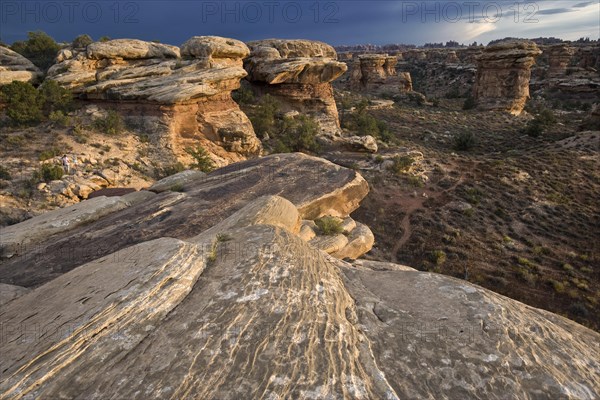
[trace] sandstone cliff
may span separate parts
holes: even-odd
[[[192,37],[179,48],[172,46],[129,39],[121,39],[92,43],[84,49],[62,49],[57,58],[57,62],[48,72],[48,78],[71,90],[82,99],[116,109],[123,114],[131,125],[138,126],[157,144],[157,149],[164,149],[182,161],[190,159],[184,149],[202,144],[212,153],[217,163],[222,164],[260,154],[261,144],[254,134],[250,121],[231,98],[231,91],[239,88],[240,80],[246,75],[241,62],[250,52],[244,43],[236,40],[210,36]]]
[[[535,57],[542,53],[535,43],[527,41],[507,41],[487,47],[477,59],[477,73],[473,93],[474,97],[478,104],[478,108],[485,110],[493,110],[509,112],[514,115],[519,115],[522,111],[529,96],[529,84],[532,66],[535,62]]]
[[[205,175],[184,175],[184,193],[135,194],[148,198],[94,221],[67,225],[63,234],[56,232],[41,240],[46,251],[57,253],[62,245],[78,248],[83,241],[94,242],[97,254],[77,257],[66,270],[40,259],[28,274],[45,276],[45,284],[30,291],[10,287],[11,297],[2,307],[3,339],[0,343],[0,396],[7,399],[30,398],[140,398],[316,398],[381,399],[418,398],[557,398],[594,399],[600,395],[599,334],[561,317],[522,304],[461,280],[386,263],[358,262],[351,264],[332,257],[300,238],[302,221],[326,214],[346,216],[366,194],[366,184],[357,173],[308,156],[292,154],[249,161]],[[66,208],[62,217],[70,218]]]
[[[332,134],[340,134],[340,125],[331,82],[341,76],[347,69],[347,65],[337,60],[337,55],[333,47],[322,42],[303,40],[290,40],[271,39],[247,43],[251,52],[244,65],[249,74],[247,78],[252,84],[254,90],[260,94],[269,94],[278,100],[283,111],[294,111],[313,116],[319,124],[322,131]]]

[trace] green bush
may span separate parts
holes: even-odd
[[[265,95],[260,100],[256,108],[251,115],[250,119],[254,128],[255,132],[260,139],[273,135],[276,131],[277,127],[277,123],[276,116],[279,109],[277,101],[271,95]]]
[[[339,234],[343,232],[342,222],[337,218],[329,216],[325,216],[314,221],[322,235],[326,235],[331,236]]]
[[[401,156],[396,156],[392,159],[393,163],[390,168],[394,173],[398,174],[402,174],[407,172],[415,161],[411,156],[407,155]]]
[[[33,179],[38,181],[43,180],[44,182],[48,182],[54,180],[60,180],[64,174],[64,170],[61,166],[52,164],[43,164],[39,172],[34,173]]]
[[[162,169],[158,169],[158,174],[157,178],[162,178],[170,176],[183,171],[185,170],[185,166],[180,162],[177,162],[177,163],[163,167]]]
[[[39,90],[44,101],[44,108],[47,113],[55,111],[60,111],[65,114],[72,110],[73,102],[73,96],[71,91],[60,86],[56,81],[50,80],[45,80],[43,84],[40,86]]]
[[[467,151],[471,149],[475,146],[476,142],[474,134],[471,132],[462,132],[455,135],[453,139],[453,148],[458,151]]]
[[[92,126],[97,129],[106,134],[113,135],[117,135],[121,133],[124,129],[124,123],[123,119],[119,113],[113,110],[109,110],[106,116],[101,118],[97,118],[92,122]]]
[[[59,156],[61,153],[60,149],[56,148],[52,148],[47,150],[42,151],[38,157],[39,161],[45,161],[55,157]]]
[[[199,146],[195,149],[187,147],[185,150],[194,160],[194,163],[190,164],[189,168],[199,170],[203,172],[209,172],[213,171],[216,167],[213,161],[210,157],[207,151],[203,147]]]
[[[304,151],[317,152],[321,149],[316,140],[319,130],[317,122],[313,118],[303,115],[294,118],[284,117],[279,126],[278,133],[274,136],[275,148],[281,152],[297,152]]]
[[[88,35],[87,34],[83,34],[78,36],[73,40],[72,45],[73,48],[86,48],[89,44],[93,43],[93,39]]]
[[[235,101],[239,104],[251,104],[255,102],[255,99],[253,91],[248,87],[246,85],[242,85],[237,91],[232,92],[232,96],[234,100]]]
[[[441,266],[442,265],[446,262],[447,258],[446,254],[444,251],[440,250],[433,250],[431,254],[431,259],[437,266]]]
[[[70,125],[70,117],[66,115],[61,111],[52,111],[48,116],[49,120],[61,127],[66,127]]]
[[[30,83],[17,81],[13,82],[0,88],[0,94],[2,98],[7,104],[7,115],[15,125],[22,125],[40,122],[43,116],[42,109],[44,102],[43,96]]]
[[[368,100],[364,99],[356,106],[355,112],[347,116],[344,116],[342,123],[343,127],[352,131],[356,132],[357,135],[362,136],[370,135],[385,142],[390,142],[394,139],[394,135],[389,130],[388,126],[384,121],[380,121],[368,113],[367,108],[369,104]],[[346,100],[343,105],[344,109],[349,108],[349,106]]]
[[[533,137],[537,137],[544,133],[546,129],[553,125],[557,122],[556,118],[554,114],[551,110],[547,109],[542,109],[536,116],[533,120],[529,121],[523,131],[527,135]]]
[[[58,51],[60,50],[60,46],[56,43],[52,37],[41,31],[34,32],[28,32],[28,40],[14,42],[10,49],[22,55],[45,72],[53,63]]]
[[[12,180],[12,177],[9,172],[8,169],[3,166],[0,166],[0,179],[5,180]]]
[[[108,36],[103,36],[99,38],[99,41],[102,42],[106,42],[112,39]]]

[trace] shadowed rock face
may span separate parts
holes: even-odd
[[[251,51],[250,56],[243,65],[249,73],[247,78],[253,85],[254,90],[262,94],[270,94],[279,100],[283,111],[296,111],[313,116],[317,121],[323,131],[336,134],[340,131],[339,121],[331,83],[347,70],[346,64],[337,61],[337,55],[333,47],[321,42],[304,40],[288,40],[271,39],[247,43]]]
[[[0,46],[0,85],[10,84],[13,81],[34,82],[41,78],[43,74],[33,63],[23,56],[4,46]]]
[[[409,72],[396,73],[396,65],[399,59],[395,56],[389,56],[386,54],[366,54],[358,56],[352,63],[349,82],[351,87],[356,90],[365,90],[372,93],[386,93],[390,94],[403,93],[412,91],[412,81]]]
[[[62,224],[62,232],[59,228],[47,229],[48,235],[38,235],[23,246],[1,239],[0,282],[27,287],[40,285],[82,264],[134,244],[162,237],[187,238],[192,237],[208,229],[240,209],[250,201],[265,195],[279,195],[291,201],[298,209],[303,219],[315,219],[325,215],[345,217],[355,210],[368,192],[368,186],[365,180],[354,171],[336,165],[324,160],[297,153],[264,157],[229,166],[192,180],[181,182],[183,192],[162,192],[143,201],[127,200],[128,207],[116,210],[91,223],[80,223]],[[11,227],[14,237],[27,236],[27,230],[38,229],[26,221]],[[77,205],[79,214],[86,215],[86,201]],[[61,209],[65,222],[71,214],[71,209]],[[129,199],[133,196],[144,196],[145,191],[127,195],[122,199]],[[57,220],[42,216],[38,217],[41,222]],[[112,199],[119,206],[124,201]]]
[[[246,76],[241,60],[249,54],[248,46],[237,40],[211,36],[189,38],[182,48],[130,39],[121,39],[92,43],[85,49],[66,49],[61,51],[54,66],[48,72],[48,78],[71,90],[81,98],[119,110],[133,125],[154,126],[154,131],[146,132],[157,144],[156,148],[176,156],[183,161],[191,161],[184,148],[203,144],[212,154],[219,165],[260,154],[261,144],[254,134],[250,121],[231,98],[231,91],[239,88],[240,80]]]
[[[547,51],[548,53],[548,76],[555,77],[562,76],[566,75],[567,69],[575,52],[575,49],[564,44],[561,44],[550,47]]]
[[[4,340],[0,341],[0,392],[4,398],[122,398],[133,399],[198,398],[238,399],[242,398],[373,399],[428,398],[559,398],[594,399],[600,394],[599,335],[571,321],[522,304],[463,281],[387,263],[357,262],[352,265],[330,257],[297,236],[301,211],[285,198],[270,196],[257,199],[204,232],[185,240],[164,237],[131,246],[87,263],[5,304],[0,313]],[[324,169],[319,175],[324,178],[333,172]]]
[[[477,69],[476,82],[474,88],[474,97],[478,104],[478,108],[485,110],[493,110],[509,112],[514,115],[519,115],[522,111],[529,96],[529,84],[531,73],[531,66],[535,63],[535,59],[541,52],[535,43],[527,41],[508,41],[487,47],[477,61]]]

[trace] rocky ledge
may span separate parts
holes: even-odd
[[[1,284],[3,306],[0,315],[4,338],[0,343],[0,391],[2,398],[144,398],[344,398],[355,399],[382,398],[553,398],[594,399],[600,396],[599,334],[564,318],[511,300],[465,281],[389,263],[363,261],[345,262],[320,249],[305,227],[319,215],[340,216],[350,239],[359,226],[346,217],[367,193],[367,184],[357,173],[313,157],[295,154],[253,160],[230,166],[207,175],[187,173],[153,188],[158,194],[137,194],[145,199],[93,220],[64,224],[64,229],[36,239],[41,251],[28,254],[36,260],[28,265],[21,254],[3,261],[1,282],[35,287],[32,291]],[[80,254],[57,262],[60,248],[78,249],[87,243],[97,250],[93,255]],[[177,191],[163,191],[165,185],[180,183]],[[24,228],[33,229],[42,221],[32,221]],[[68,209],[63,209],[65,221],[70,219]],[[56,214],[45,221],[61,221]]]
[[[14,81],[30,82],[35,83],[43,76],[42,72],[30,61],[21,55],[6,47],[0,45],[0,85],[8,84]]]

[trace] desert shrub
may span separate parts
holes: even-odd
[[[553,125],[557,122],[556,118],[554,114],[551,110],[547,109],[542,109],[536,116],[533,120],[529,121],[523,131],[527,135],[533,137],[537,137],[544,133],[547,128]]]
[[[456,99],[462,97],[460,90],[458,86],[454,86],[454,87],[447,92],[446,91],[445,98],[450,99]]]
[[[28,39],[25,41],[20,41],[14,42],[10,49],[24,56],[41,69],[46,70],[53,64],[57,53],[60,49],[60,46],[56,43],[52,37],[41,31],[34,32],[28,32]]]
[[[319,131],[317,122],[313,118],[303,115],[294,118],[284,117],[282,121],[278,124],[279,126],[278,132],[274,137],[274,148],[279,152],[298,152],[303,151],[318,152],[320,147],[315,139]]]
[[[476,142],[474,134],[470,132],[465,131],[457,134],[453,137],[453,148],[458,151],[467,151],[471,149],[475,146]]]
[[[445,252],[441,250],[435,250],[431,252],[430,257],[432,262],[439,266],[443,265],[446,261],[447,257]]]
[[[57,148],[53,148],[42,151],[38,157],[39,161],[45,161],[58,156],[61,154],[61,150]]]
[[[92,126],[97,129],[106,134],[113,135],[117,135],[121,133],[124,129],[124,123],[123,119],[119,113],[113,110],[108,110],[106,117],[97,118],[92,122]]]
[[[204,172],[209,172],[213,171],[216,167],[213,161],[210,157],[207,151],[203,147],[199,146],[195,149],[189,147],[185,150],[194,160],[194,162],[188,166],[192,169],[196,169]]]
[[[8,169],[3,166],[0,166],[0,179],[5,180],[12,180],[12,177],[9,172]]]
[[[100,42],[106,42],[108,41],[112,39],[108,36],[101,36],[99,39]]]
[[[407,155],[400,156],[396,156],[392,159],[393,163],[390,167],[391,171],[397,174],[402,174],[407,173],[415,161],[411,156]]]
[[[177,162],[177,163],[165,166],[161,169],[158,170],[158,178],[162,178],[170,176],[183,171],[185,170],[185,166],[180,162]]]
[[[62,127],[66,127],[70,125],[70,117],[66,115],[61,111],[52,111],[48,116],[49,120],[53,122],[55,124]]]
[[[53,180],[60,180],[64,174],[64,170],[61,166],[53,164],[44,164],[38,173],[34,173],[34,180],[36,177],[38,181],[42,179],[45,183]]]
[[[251,115],[250,119],[257,135],[261,139],[267,137],[275,133],[277,126],[276,116],[279,109],[277,101],[271,95],[265,95],[260,100],[256,108]]]
[[[72,110],[73,102],[73,96],[71,91],[60,86],[56,81],[50,80],[45,80],[43,84],[40,86],[39,90],[44,102],[44,108],[47,113],[55,111],[60,111],[63,113],[67,113]]]
[[[334,217],[329,216],[325,216],[314,221],[318,228],[321,234],[330,236],[342,233],[343,232],[342,221]]]
[[[13,82],[0,88],[0,95],[7,104],[7,115],[14,124],[19,125],[31,124],[39,122],[43,118],[42,109],[44,102],[43,96],[29,83],[17,81]]]
[[[88,46],[89,44],[93,43],[93,39],[88,35],[87,34],[83,34],[78,36],[73,40],[72,45],[73,48],[84,48]]]
[[[234,100],[235,101],[239,104],[251,104],[255,102],[255,99],[253,91],[246,85],[242,85],[237,91],[232,92],[232,96]]]
[[[586,305],[580,302],[579,302],[572,304],[569,308],[569,312],[573,315],[578,317],[587,318],[589,315],[589,311],[586,306]]]
[[[394,135],[390,131],[387,124],[383,121],[380,121],[368,113],[367,107],[369,103],[365,98],[356,107],[355,112],[343,118],[342,123],[343,127],[352,131],[356,132],[357,135],[362,136],[370,135],[385,142],[390,142],[394,139]],[[343,107],[349,107],[347,103],[344,103]]]

